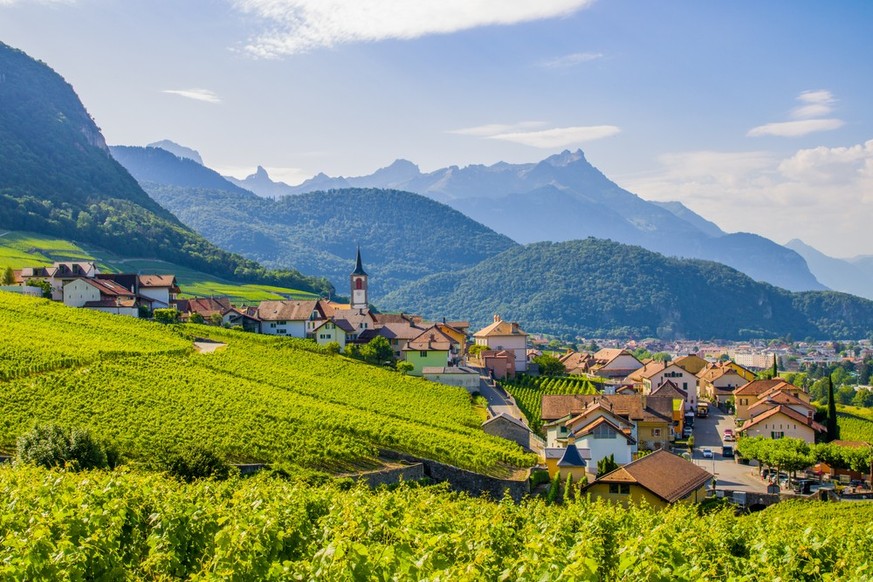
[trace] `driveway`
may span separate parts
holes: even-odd
[[[496,416],[503,413],[518,419],[523,419],[524,417],[520,410],[510,399],[504,396],[503,392],[495,388],[483,379],[480,382],[480,394],[485,397],[488,403],[488,408],[491,415]]]
[[[695,418],[693,430],[695,444],[692,461],[716,476],[717,482],[716,489],[723,489],[766,493],[766,484],[757,477],[757,465],[744,465],[736,463],[734,458],[722,456],[722,437],[724,429],[729,428],[736,430],[733,417],[724,413],[716,407],[711,406],[709,416],[705,418]],[[702,452],[704,448],[710,449],[713,453],[713,459],[704,458]],[[736,449],[736,442],[728,443]]]

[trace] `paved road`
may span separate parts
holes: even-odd
[[[511,401],[504,397],[503,393],[499,390],[494,388],[482,379],[480,382],[480,393],[488,402],[489,413],[494,416],[504,413],[515,418],[523,418],[523,414]]]
[[[766,484],[757,477],[757,466],[737,464],[733,458],[722,456],[722,437],[724,429],[729,428],[736,430],[733,417],[725,414],[713,405],[707,418],[696,418],[693,431],[695,442],[693,461],[703,468],[716,476],[718,489],[726,489],[746,491],[766,492]],[[704,458],[702,452],[705,447],[713,451],[713,459]],[[735,448],[736,443],[728,443]]]
[[[212,342],[195,341],[194,346],[197,351],[201,353],[212,353],[226,346],[224,343]]]

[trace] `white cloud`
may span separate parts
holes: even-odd
[[[843,126],[844,122],[840,119],[831,118],[827,119],[809,119],[765,124],[751,129],[747,132],[747,136],[752,137],[767,136],[767,135],[783,137],[797,137],[816,132],[832,130]]]
[[[297,54],[321,47],[330,47],[351,42],[369,42],[390,39],[411,39],[433,34],[446,34],[482,26],[503,25],[567,16],[590,5],[594,0],[551,0],[547,2],[533,2],[529,0],[234,0],[235,6],[242,11],[259,17],[268,23],[268,30],[250,40],[244,50],[256,56],[268,58]]]
[[[593,52],[580,52],[562,56],[544,61],[540,64],[542,67],[551,69],[566,68],[603,58],[604,54]]]
[[[545,126],[547,122],[537,121],[525,121],[514,124],[489,124],[453,130],[446,132],[453,134],[474,136],[481,137],[490,137],[495,135],[517,131],[533,129]]]
[[[619,127],[612,125],[601,125],[597,126],[580,126],[557,128],[536,131],[500,133],[486,137],[490,139],[501,140],[525,145],[533,147],[550,149],[569,146],[613,136],[621,131]]]
[[[176,95],[191,99],[211,103],[220,103],[221,100],[213,91],[205,89],[186,89],[172,90],[168,89],[161,92],[163,93]]]
[[[746,133],[748,137],[772,136],[787,137],[798,137],[817,132],[833,130],[843,126],[844,122],[840,119],[823,117],[832,113],[835,100],[831,92],[827,90],[803,91],[795,98],[802,103],[790,111],[790,117],[795,121],[790,121],[769,123],[752,128]]]
[[[651,175],[620,181],[623,186],[645,198],[656,200],[678,200],[729,232],[755,232],[779,241],[800,238],[832,256],[850,256],[873,253],[873,231],[870,227],[870,218],[873,214],[873,141],[842,147],[819,147],[799,150],[784,158],[765,152],[686,152],[659,156],[660,169]]]

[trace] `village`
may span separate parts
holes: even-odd
[[[779,377],[775,367],[778,358],[786,370],[798,359],[777,342],[743,346],[733,352],[718,344],[685,343],[631,342],[590,351],[566,348],[558,357],[561,377],[588,379],[598,388],[594,394],[543,394],[539,402],[540,424],[534,428],[507,387],[518,378],[536,377],[549,340],[529,335],[517,322],[505,321],[496,313],[491,324],[471,334],[468,321],[431,321],[406,313],[380,313],[370,307],[369,283],[359,248],[350,278],[349,304],[323,299],[262,301],[256,305],[234,305],[228,297],[180,298],[181,290],[173,274],[102,274],[94,262],[60,262],[48,267],[25,268],[14,272],[14,284],[3,289],[33,295],[45,295],[68,306],[115,314],[221,326],[255,333],[311,340],[340,354],[359,355],[363,346],[378,346],[375,364],[391,364],[403,373],[462,388],[487,400],[488,418],[482,425],[484,432],[513,441],[539,457],[540,465],[533,470],[531,483],[572,483],[591,496],[625,504],[644,502],[657,508],[677,503],[698,503],[712,497],[727,498],[747,508],[762,508],[787,495],[870,495],[870,472],[821,462],[807,468],[806,478],[795,478],[739,456],[737,439],[796,439],[810,445],[826,440],[827,427],[815,420],[816,408],[806,391]],[[841,355],[828,343],[804,342],[806,358],[869,357],[869,342],[860,342],[853,352]],[[641,348],[686,353],[675,358],[637,358]],[[866,449],[870,443],[836,440],[831,444],[848,449]],[[763,378],[760,372],[773,364],[773,373]]]

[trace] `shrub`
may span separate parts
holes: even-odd
[[[189,483],[199,479],[209,478],[219,480],[227,479],[230,474],[231,466],[210,449],[194,445],[180,451],[165,453],[159,461],[159,466],[173,476]]]
[[[180,312],[174,308],[166,308],[162,309],[155,309],[153,312],[154,321],[165,324],[171,324],[178,323],[180,316]]]
[[[54,424],[36,426],[29,432],[18,439],[18,459],[22,462],[33,464],[47,468],[60,467],[76,470],[82,470],[113,467],[119,463],[119,455],[113,447],[107,456],[107,448],[93,437],[87,430],[78,428],[68,431]]]

